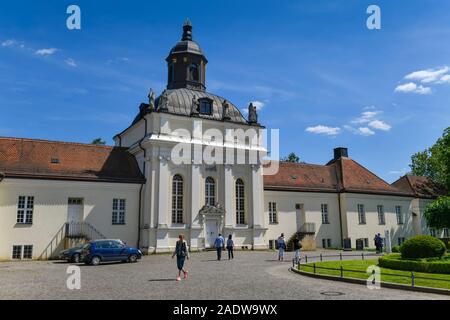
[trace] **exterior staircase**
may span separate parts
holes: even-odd
[[[102,239],[106,238],[104,235],[88,222],[66,222],[65,227],[64,248],[66,249],[84,244],[91,240]]]
[[[302,249],[301,250],[307,251],[314,250],[316,249],[315,242],[315,223],[312,223],[308,222],[310,223],[304,223],[297,232],[292,235],[289,239],[286,244],[286,250],[289,251],[293,251],[293,241],[295,237],[299,237],[300,240],[302,245]]]

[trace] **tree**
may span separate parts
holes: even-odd
[[[100,145],[106,145],[106,142],[101,138],[98,138],[94,139],[91,143],[91,144]]]
[[[450,190],[450,127],[447,127],[444,131],[442,137],[437,140],[435,144],[426,150],[417,153],[412,156],[410,166],[412,174],[426,176],[436,182],[441,184],[446,187],[447,190]]]
[[[435,201],[429,204],[426,208],[424,212],[424,216],[427,222],[427,225],[432,228],[439,229],[446,228],[450,228],[450,196],[442,196]]]
[[[281,159],[281,161],[288,162],[298,163],[300,162],[300,158],[293,152],[291,152],[288,156]]]

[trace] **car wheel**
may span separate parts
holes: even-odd
[[[79,263],[80,261],[80,254],[77,253],[73,255],[72,260],[73,263]]]
[[[137,255],[135,254],[131,254],[129,257],[128,261],[131,263],[137,262]]]
[[[90,261],[91,265],[97,266],[98,265],[99,265],[101,260],[100,259],[98,256],[94,256],[93,258],[92,256],[91,263]]]

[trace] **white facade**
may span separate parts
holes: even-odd
[[[0,260],[11,260],[13,246],[23,246],[32,245],[32,259],[46,259],[52,257],[64,248],[64,228],[70,217],[69,199],[82,199],[80,222],[86,221],[101,234],[107,237],[120,239],[133,246],[137,245],[139,189],[140,184],[66,181],[27,179],[5,179],[0,182]],[[33,197],[32,223],[17,223],[19,196]],[[113,199],[125,199],[125,219],[124,224],[112,224],[112,215]]]
[[[263,205],[263,181],[260,157],[264,152],[260,142],[259,127],[186,117],[162,113],[150,113],[132,127],[116,137],[116,143],[128,147],[131,153],[135,155],[146,178],[147,182],[143,190],[143,214],[141,224],[142,248],[150,252],[164,252],[172,250],[180,233],[184,234],[192,250],[200,250],[210,247],[218,233],[233,235],[236,246],[257,249],[266,248],[265,236],[266,228]],[[182,177],[182,221],[173,220],[173,180],[176,175]],[[214,180],[214,201],[224,213],[208,214],[202,215],[201,210],[206,203],[205,185],[208,177]],[[236,185],[238,179],[244,183],[243,207],[244,217],[242,221],[238,221],[236,215],[237,210]],[[208,156],[213,146],[216,151],[216,164],[208,164]],[[234,137],[235,130],[240,130],[248,135],[249,139],[243,137],[235,142]],[[181,146],[187,153],[174,152]],[[241,152],[244,156],[244,161],[237,161]],[[254,158],[252,165],[249,160],[250,153]]]

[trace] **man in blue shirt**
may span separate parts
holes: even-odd
[[[217,251],[217,260],[219,261],[221,260],[221,256],[222,250],[224,246],[224,239],[220,233],[219,233],[218,237],[215,240],[215,241],[214,245]]]

